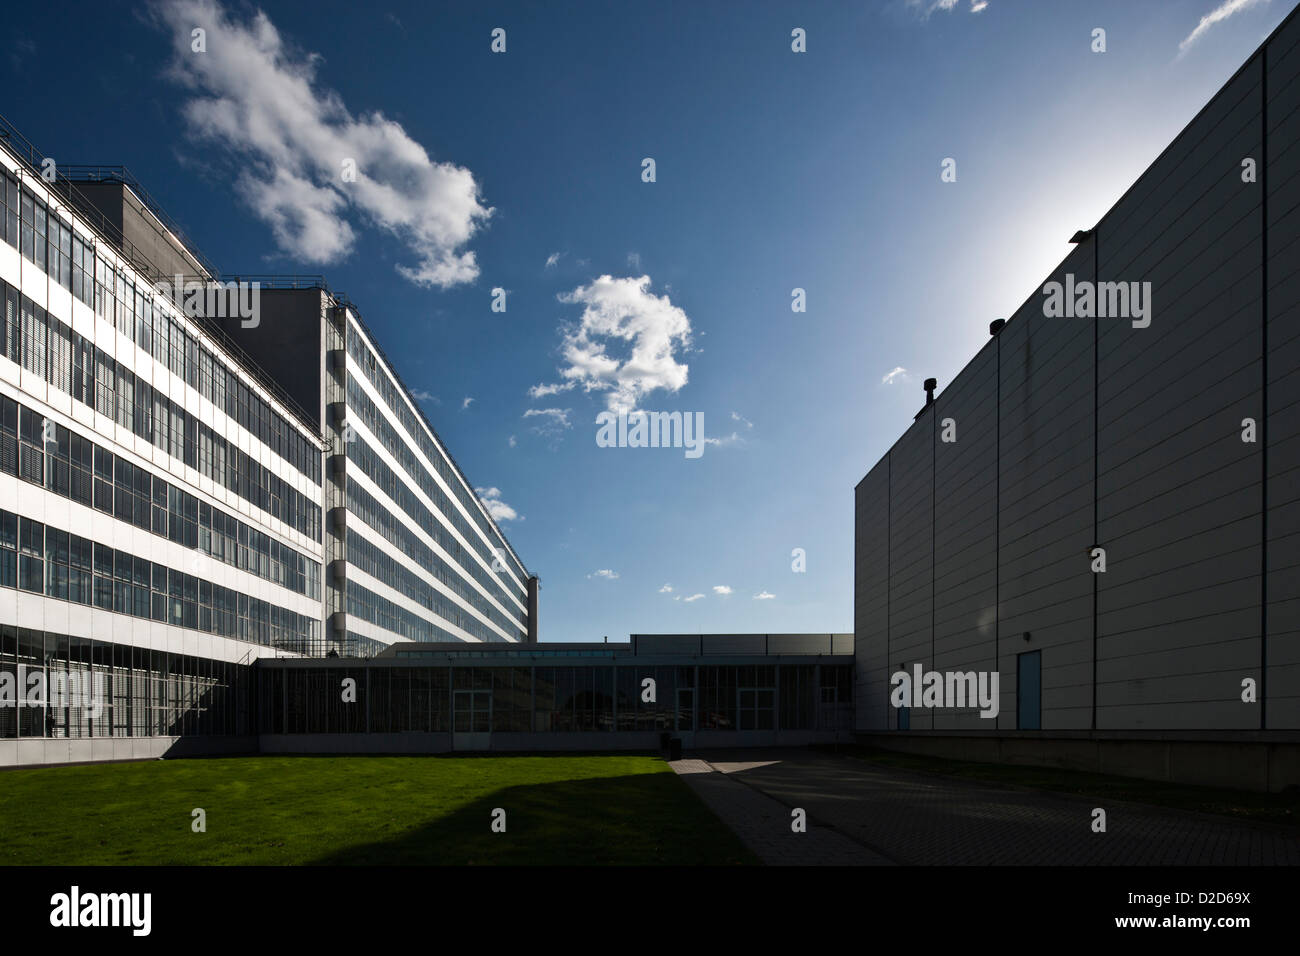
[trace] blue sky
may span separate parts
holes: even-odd
[[[623,640],[629,632],[851,631],[853,487],[909,424],[931,375],[944,387],[985,341],[988,321],[1012,313],[1067,251],[1071,233],[1092,226],[1295,5],[1288,0],[997,0],[838,2],[218,4],[191,0],[143,9],[105,2],[7,9],[0,74],[0,111],[56,162],[126,164],[217,266],[228,273],[320,274],[353,299],[473,483],[493,494],[512,545],[541,580],[542,640]],[[595,415],[621,402],[643,410],[701,412],[711,444],[693,461],[676,449],[597,448]],[[357,158],[361,183],[344,185],[335,171],[341,157]],[[205,53],[191,51],[190,24],[207,26]],[[957,182],[940,182],[940,163],[955,158]],[[791,312],[792,289],[805,289],[807,312]],[[506,289],[506,312],[492,312],[492,288]],[[806,30],[806,53],[791,51],[792,29]],[[643,158],[655,159],[656,182],[642,182]],[[506,30],[505,53],[490,51],[496,27]],[[1091,52],[1096,27],[1106,30],[1106,52]],[[805,550],[806,572],[792,571],[793,548]]]

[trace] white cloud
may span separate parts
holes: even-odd
[[[725,447],[735,445],[741,445],[745,444],[745,440],[737,433],[733,431],[730,435],[724,437],[704,438],[702,443],[718,447]]]
[[[712,590],[716,593],[722,596],[727,596],[732,594],[732,588],[729,586],[721,585],[719,586],[713,586]]]
[[[516,435],[510,435],[508,439],[508,446],[512,448],[516,447],[517,443]]]
[[[576,383],[570,381],[569,383],[547,384],[541,384],[530,387],[528,393],[531,398],[536,399],[568,391],[575,387]]]
[[[950,12],[960,6],[960,0],[906,0],[907,7],[915,11],[924,19],[937,11]],[[970,13],[979,13],[989,6],[989,0],[971,0],[969,9]]]
[[[602,578],[607,580],[618,579],[620,574],[610,569],[601,569],[587,575],[588,579],[596,578],[598,579]]]
[[[554,268],[565,253],[559,252],[552,252],[547,258],[545,264],[545,268]]]
[[[441,404],[440,400],[430,392],[426,390],[415,390],[411,392],[411,396],[418,402],[431,402],[435,404]]]
[[[693,602],[704,598],[706,596],[702,593],[697,593],[683,599],[686,603]]]
[[[501,491],[495,487],[476,488],[475,492],[494,521],[500,522],[511,520],[524,520],[513,507],[501,500]]]
[[[775,595],[764,590],[753,596],[753,600],[770,600],[775,598]]]
[[[1200,39],[1215,25],[1239,12],[1262,3],[1267,3],[1271,0],[1225,0],[1201,18],[1197,25],[1189,35],[1181,41],[1179,45],[1180,55]]]
[[[557,296],[563,302],[585,306],[578,323],[564,330],[561,352],[565,365],[559,370],[563,382],[555,386],[540,385],[533,388],[558,390],[581,386],[584,391],[607,391],[607,407],[613,411],[632,411],[647,394],[659,389],[674,393],[687,383],[688,366],[677,361],[676,349],[689,350],[691,342],[691,323],[685,312],[672,304],[667,295],[657,296],[649,292],[650,276],[616,278],[604,274],[590,284]],[[606,351],[610,346],[624,346],[626,354],[618,357]]]
[[[553,425],[565,429],[570,428],[571,424],[568,417],[571,409],[548,408],[544,409],[527,409],[522,418],[541,417],[548,420]]]
[[[397,264],[397,272],[416,284],[443,288],[473,281],[480,274],[474,252],[464,248],[494,212],[482,202],[479,185],[470,169],[435,160],[396,122],[375,111],[354,117],[337,92],[318,83],[317,71],[324,58],[288,44],[265,13],[259,11],[246,21],[231,15],[215,0],[177,0],[154,6],[155,16],[172,35],[173,55],[169,76],[191,94],[180,110],[193,138],[208,147],[217,147],[239,170],[235,185],[240,196],[270,227],[281,250],[305,262],[337,263],[355,247],[357,235],[349,214],[399,238],[415,261],[413,265]],[[191,53],[191,29],[206,29],[206,52]],[[356,163],[356,181],[343,182],[343,163],[350,159]]]
[[[532,408],[526,410],[522,417],[526,419],[536,419],[536,424],[530,429],[536,434],[550,440],[554,446],[558,441],[565,431],[572,427],[569,417],[571,410],[567,408],[563,409],[551,407],[542,409]]]
[[[753,429],[753,423],[737,412],[733,411],[731,414],[731,420],[743,423],[747,429]]]
[[[627,264],[629,268],[639,271],[641,268],[641,258],[639,252],[629,252],[627,256]]]
[[[476,400],[472,397],[467,396],[463,399],[462,404],[462,410],[468,409],[472,403]]]
[[[900,366],[885,374],[881,380],[882,384],[890,385],[897,381],[908,381],[907,370]]]
[[[666,583],[660,588],[658,593],[670,593],[673,591],[673,587],[670,584]]]

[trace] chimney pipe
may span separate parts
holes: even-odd
[[[1004,319],[996,319],[989,324],[989,332],[990,336],[994,336],[998,335],[1006,323]]]
[[[924,386],[926,393],[926,402],[922,409],[916,413],[913,420],[918,420],[921,416],[934,402],[934,391],[937,386],[937,380],[933,378],[929,378],[924,381]]]

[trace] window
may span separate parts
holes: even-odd
[[[4,290],[4,341],[0,353],[10,360],[16,363],[20,362],[21,352],[21,318],[19,302],[19,291],[14,287],[1,283]]]
[[[16,515],[10,512],[0,510],[0,587],[15,588],[17,583],[17,556],[18,520]]]
[[[19,588],[36,593],[42,593],[44,589],[44,525],[25,518],[19,518]]]
[[[41,378],[45,378],[46,351],[47,347],[46,336],[46,311],[23,295],[21,302],[23,337],[22,363],[25,368]]]
[[[49,277],[67,289],[72,285],[72,231],[69,224],[65,224],[57,214],[50,214],[48,223],[49,227]]]
[[[19,189],[17,179],[7,171],[0,171],[0,238],[15,248],[19,245],[18,231],[19,215]]]

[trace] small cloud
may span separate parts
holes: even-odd
[[[639,271],[641,268],[641,258],[639,253],[635,252],[630,252],[627,256],[627,265],[631,268]]]
[[[559,261],[563,256],[564,252],[552,252],[547,258],[545,264],[545,268],[550,269],[555,268]]]
[[[462,410],[468,409],[472,403],[476,400],[472,397],[468,397],[468,396],[463,399],[462,406]]]
[[[719,595],[724,596],[729,596],[733,589],[729,586],[722,585],[718,586],[714,586],[712,590]]]
[[[500,499],[501,493],[499,489],[495,487],[476,488],[475,492],[493,520],[499,522],[513,520],[524,520],[512,507]]]
[[[611,580],[619,578],[619,573],[610,569],[601,569],[587,575],[587,579],[602,579]]]
[[[898,381],[908,381],[907,370],[900,366],[885,374],[882,378],[881,382],[885,385],[891,385]]]
[[[764,590],[753,596],[753,600],[770,600],[775,598],[775,595]]]
[[[922,19],[927,19],[935,12],[950,12],[959,7],[961,0],[906,0],[906,6],[920,15]],[[969,13],[979,13],[988,7],[990,0],[970,0]]]
[[[753,423],[737,412],[733,411],[731,414],[731,420],[743,423],[747,429],[753,429]]]
[[[725,447],[745,444],[745,441],[738,433],[734,432],[727,436],[719,438],[704,438],[702,443],[718,447]]]
[[[393,24],[399,29],[403,29],[403,25],[400,19],[396,15],[389,11],[386,15],[386,19]]]
[[[670,584],[666,583],[659,589],[658,593],[670,593],[673,591],[673,587]]]
[[[576,386],[576,382],[567,382],[569,383],[545,384],[541,384],[530,387],[528,391],[529,396],[534,399],[546,397],[568,391]]]
[[[570,428],[571,424],[568,416],[572,409],[547,408],[545,409],[529,409],[525,411],[523,418],[541,417],[553,427],[564,429]]]
[[[412,390],[411,395],[417,402],[431,402],[435,404],[441,404],[440,400],[433,394],[426,390]]]
[[[685,603],[690,603],[704,598],[706,596],[702,593],[697,593],[683,599]]]
[[[508,446],[512,448],[516,447],[517,443],[516,435],[510,435],[508,439]]]
[[[1270,0],[1225,0],[1210,12],[1203,16],[1190,34],[1179,43],[1180,56],[1207,33],[1213,26],[1239,12],[1262,3],[1266,3]]]

